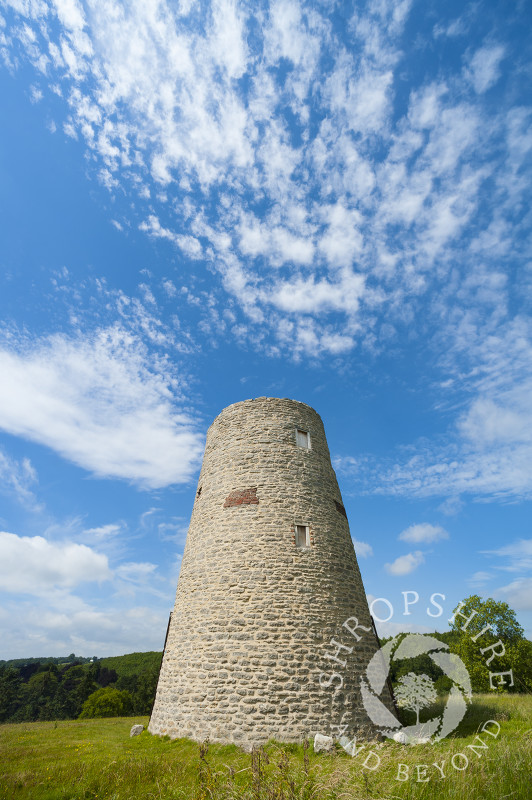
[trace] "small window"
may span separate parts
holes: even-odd
[[[304,525],[295,525],[295,537],[296,547],[301,548],[308,547],[310,546],[310,542],[309,527]]]
[[[347,516],[345,508],[342,503],[339,502],[335,500],[335,503],[337,511],[341,514],[347,519]]]
[[[308,432],[297,428],[296,433],[296,442],[299,447],[306,449],[310,449],[310,436]]]

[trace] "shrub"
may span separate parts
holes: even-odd
[[[101,688],[91,694],[84,703],[79,718],[90,718],[109,717],[126,716],[132,712],[132,695],[127,691],[109,687]]]

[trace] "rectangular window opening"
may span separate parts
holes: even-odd
[[[310,436],[308,432],[297,428],[296,433],[296,441],[298,446],[306,449],[310,449]]]
[[[295,525],[295,535],[296,547],[300,548],[309,547],[310,545],[310,539],[309,526],[303,525]]]

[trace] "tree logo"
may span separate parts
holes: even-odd
[[[470,678],[464,663],[456,654],[450,653],[448,645],[430,636],[419,634],[408,634],[401,640],[399,636],[388,642],[376,652],[368,664],[365,674],[361,679],[361,694],[364,707],[369,717],[383,735],[405,743],[416,744],[441,740],[454,730],[464,716],[467,709],[466,700],[470,700],[472,695]],[[414,725],[402,726],[391,710],[378,698],[387,684],[391,662],[414,657],[427,654],[453,683],[443,713],[421,723],[420,718],[421,710],[429,707],[438,699],[433,682],[427,675],[410,672],[401,679],[395,693],[397,704],[416,713],[416,721]]]
[[[437,700],[437,694],[433,682],[426,674],[418,675],[411,672],[399,679],[399,685],[395,691],[395,698],[399,705],[416,713],[416,725],[420,725],[419,715],[422,708],[429,707]]]

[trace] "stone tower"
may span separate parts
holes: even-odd
[[[321,417],[309,406],[293,400],[263,397],[236,403],[224,409],[208,430],[204,457],[182,563],[149,730],[156,734],[239,744],[246,747],[272,739],[297,742],[318,732],[339,736],[342,724],[350,735],[369,723],[360,699],[359,676],[378,647],[342,500],[331,461]],[[391,708],[389,693],[383,701]]]

